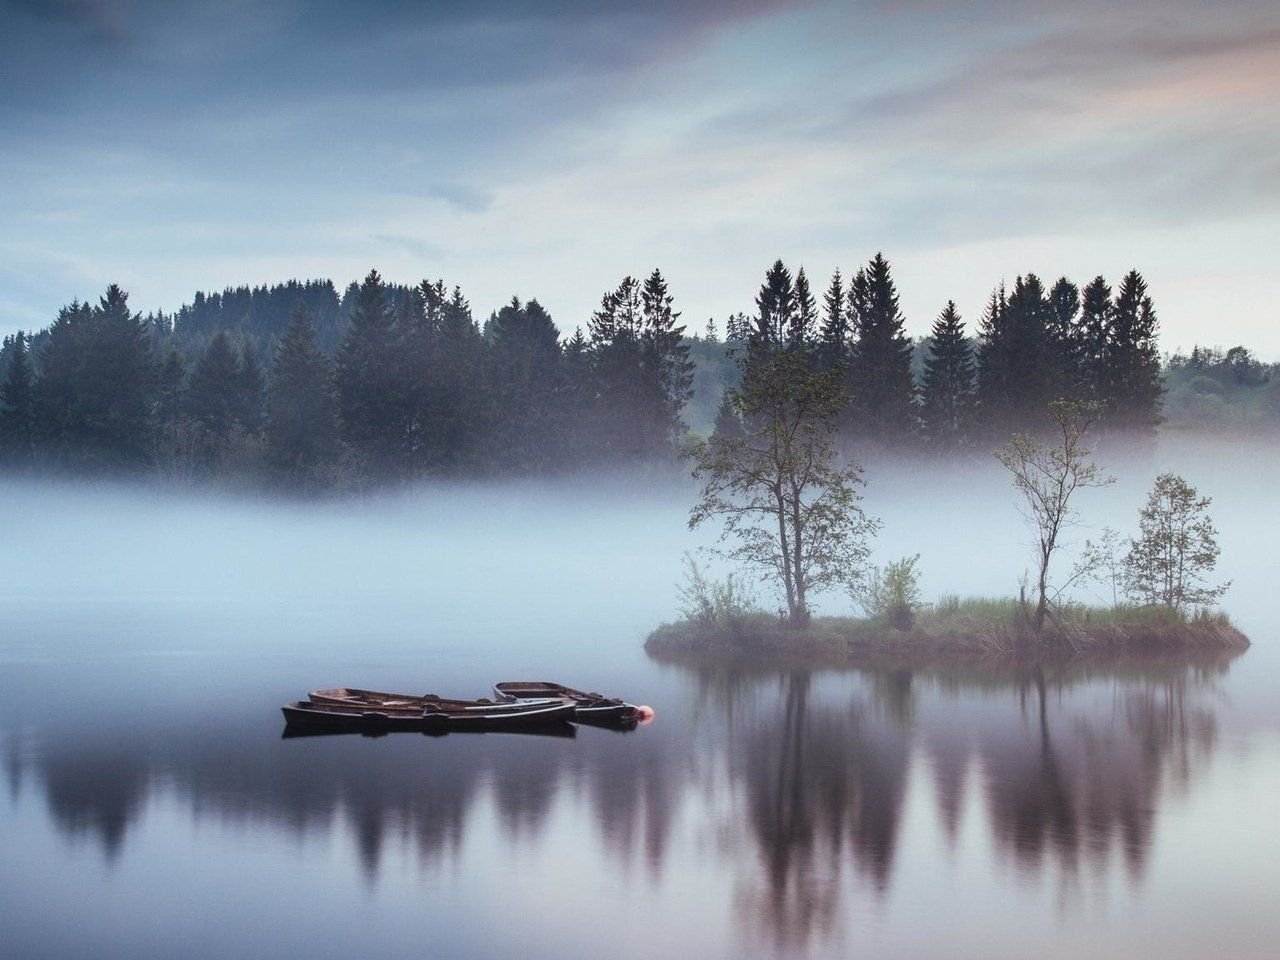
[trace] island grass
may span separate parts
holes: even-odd
[[[1121,659],[1127,656],[1212,658],[1235,655],[1249,647],[1249,641],[1221,611],[1197,611],[1187,614],[1161,607],[1123,605],[1105,607],[1071,603],[1054,607],[1054,619],[1036,634],[1026,608],[1017,598],[979,597],[945,597],[918,610],[910,627],[895,627],[875,618],[815,617],[805,628],[793,628],[777,616],[757,610],[720,610],[713,616],[688,618],[659,626],[646,640],[645,649],[656,658],[697,662],[730,661],[778,664],[834,664],[872,661],[947,662],[975,660]]]

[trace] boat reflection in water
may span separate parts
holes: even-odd
[[[1139,885],[1154,845],[1162,790],[1190,790],[1217,741],[1216,703],[1226,664],[1019,672],[1010,670],[753,673],[662,668],[661,721],[627,736],[567,726],[522,734],[346,736],[281,737],[272,694],[261,715],[212,713],[178,727],[137,725],[122,701],[87,728],[55,713],[5,723],[6,774],[13,804],[42,793],[53,823],[69,837],[95,836],[110,863],[121,857],[152,802],[176,798],[192,817],[299,839],[327,835],[352,840],[365,879],[376,886],[392,848],[431,868],[447,858],[482,886],[490,880],[480,851],[491,845],[535,845],[530,857],[559,861],[590,875],[617,876],[638,887],[678,926],[693,882],[701,885],[704,913],[720,904],[736,935],[788,954],[835,947],[893,890],[899,870],[909,869],[913,891],[947,850],[974,850],[992,866],[991,890],[1003,890],[1000,872],[1051,879],[1068,894],[1079,877],[1118,875]],[[512,911],[528,898],[529,912],[563,933],[567,914],[589,910],[605,894],[569,886],[534,911],[535,890],[507,892]]]

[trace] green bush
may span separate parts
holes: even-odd
[[[863,585],[855,591],[855,596],[868,617],[879,620],[896,629],[909,630],[914,626],[916,610],[920,600],[919,575],[916,568],[919,558],[919,554],[891,562],[883,568],[873,567]]]

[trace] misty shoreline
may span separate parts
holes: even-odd
[[[1084,608],[1064,626],[1036,635],[1014,617],[995,615],[983,618],[951,618],[923,613],[916,623],[905,629],[890,627],[873,618],[815,617],[808,627],[796,630],[774,615],[755,613],[732,622],[704,623],[688,618],[658,626],[645,640],[644,651],[655,660],[690,666],[734,664],[778,668],[861,666],[941,666],[965,663],[1024,665],[1072,662],[1099,663],[1210,663],[1231,661],[1248,650],[1252,643],[1224,614],[1201,611],[1188,615],[1146,609],[1110,610]]]

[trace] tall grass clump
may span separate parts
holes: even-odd
[[[908,630],[914,626],[916,613],[920,600],[919,575],[916,568],[919,558],[919,554],[891,562],[884,567],[873,567],[864,581],[854,591],[854,596],[868,617],[884,623],[893,629]]]
[[[753,592],[742,582],[742,578],[730,572],[723,580],[710,579],[701,569],[690,554],[684,556],[685,582],[677,587],[681,615],[687,624],[700,633],[739,641],[749,635],[751,627],[763,619],[772,619],[757,606]]]

